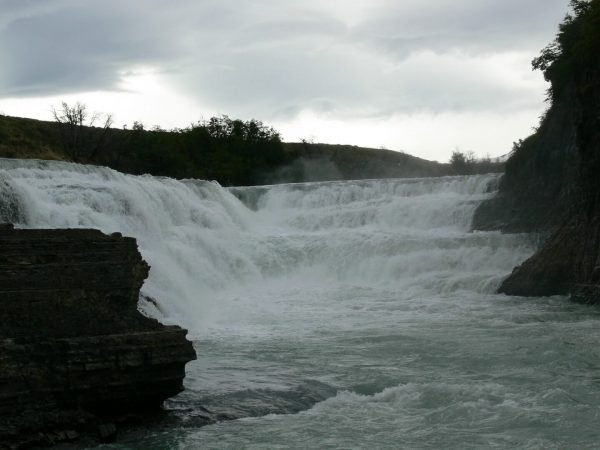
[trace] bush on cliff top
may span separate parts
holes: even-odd
[[[540,55],[532,61],[533,68],[542,71],[546,80],[550,82],[549,99],[554,101],[576,77],[585,76],[589,69],[590,61],[597,60],[600,53],[600,0],[571,0],[572,14],[567,14],[554,41],[542,50]]]

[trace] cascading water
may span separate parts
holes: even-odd
[[[226,189],[210,182],[124,175],[106,168],[34,161],[0,160],[0,221],[11,221],[22,227],[91,227],[137,237],[141,252],[152,268],[142,292],[158,304],[139,303],[145,313],[188,327],[200,359],[188,365],[187,390],[166,405],[181,419],[178,426],[125,437],[124,448],[592,448],[600,437],[595,421],[600,393],[600,353],[597,349],[600,316],[595,309],[569,303],[563,298],[527,300],[493,294],[501,279],[534,251],[531,236],[469,231],[470,219],[479,202],[491,195],[499,177],[495,175],[422,179],[350,181]],[[221,417],[238,419],[200,428],[206,408]]]

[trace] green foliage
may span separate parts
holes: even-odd
[[[85,160],[86,158],[91,159],[103,148],[110,134],[112,122],[112,115],[104,115],[104,120],[100,127],[95,127],[96,123],[101,116],[96,113],[90,114],[86,105],[80,102],[73,105],[62,102],[60,109],[52,108],[53,116],[55,120],[59,125],[61,133],[61,141],[64,152],[72,161],[79,162]],[[97,129],[101,129],[100,133]]]
[[[506,173],[501,187],[516,199],[517,204],[524,205],[523,217],[540,217],[552,224],[554,214],[558,217],[572,207],[572,192],[579,190],[593,192],[597,189],[593,187],[600,172],[600,160],[595,157],[598,153],[594,146],[598,142],[599,118],[597,111],[600,87],[600,0],[571,0],[571,11],[560,25],[555,39],[532,62],[533,68],[543,71],[545,79],[551,83],[548,93],[549,107],[540,118],[540,123],[532,135],[514,144],[512,154],[506,164]],[[587,184],[585,190],[580,187]]]
[[[573,13],[567,15],[559,27],[559,31],[554,41],[542,50],[540,55],[532,61],[532,65],[535,70],[541,70],[544,74],[545,79],[551,83],[549,91],[549,99],[553,100],[580,76],[584,75],[591,63],[597,63],[600,52],[600,0],[571,0],[570,6]]]
[[[583,99],[589,98],[593,104],[592,87],[598,89],[600,65],[600,0],[570,0],[571,13],[566,16],[553,42],[543,49],[538,57],[532,61],[533,68],[542,71],[546,80],[551,83],[548,93],[549,107],[540,118],[540,125],[534,129],[534,134],[514,144],[511,156],[506,165],[506,180],[521,177],[526,180],[533,172],[543,170],[549,171],[553,164],[549,159],[557,157],[556,146],[567,144],[558,140],[566,133],[554,131],[558,126],[563,126],[565,113],[571,122],[575,119],[573,108],[581,112]],[[593,114],[581,114],[593,121]],[[561,171],[555,171],[554,178],[559,179]],[[579,132],[578,140],[582,138],[584,133]],[[546,136],[552,136],[551,140],[544,140]]]
[[[198,178],[216,180],[225,185],[247,185],[261,183],[266,175],[290,160],[291,156],[284,149],[278,132],[256,120],[243,121],[230,119],[227,115],[194,124],[187,128],[167,131],[156,126],[147,132],[141,122],[134,122],[131,131],[123,131],[118,145],[99,162],[123,171],[134,173],[147,173],[178,178]]]
[[[532,154],[534,154],[538,146],[539,138],[539,134],[535,133],[524,139],[520,139],[516,142],[513,143],[513,147],[511,152],[511,156],[506,163],[506,172],[510,174],[518,172],[520,167],[525,167]]]
[[[451,174],[450,165],[425,160],[395,151],[371,149],[347,145],[333,145],[309,143],[283,143],[277,131],[257,120],[243,121],[221,116],[193,124],[186,128],[167,131],[158,127],[148,129],[140,122],[135,122],[129,127],[111,128],[109,138],[97,153],[84,148],[79,162],[104,165],[126,173],[215,180],[224,185],[251,185],[284,182],[300,182],[309,180],[439,176]],[[0,156],[49,159],[73,159],[64,153],[60,123],[0,116]],[[94,141],[102,136],[103,128],[86,126],[84,131]],[[487,171],[500,171],[497,163],[492,167]]]
[[[503,168],[503,164],[498,162],[494,162],[489,155],[483,158],[476,158],[474,152],[470,151],[465,153],[456,148],[452,154],[449,162],[452,174],[457,175],[466,175],[499,172]]]
[[[468,173],[468,156],[459,150],[455,150],[452,154],[450,160],[450,164],[455,174],[464,174]]]

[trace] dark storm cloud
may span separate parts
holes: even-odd
[[[104,0],[0,0],[0,97],[80,92],[88,90],[117,90],[125,72],[144,65],[168,74],[162,78],[201,104],[223,112],[267,119],[293,116],[307,109],[325,114],[379,116],[425,109],[434,111],[491,108],[517,108],[535,100],[527,92],[487,73],[486,64],[502,52],[535,51],[549,40],[566,7],[566,0],[449,0],[366,1],[356,18],[348,20],[349,3],[337,0],[295,2],[278,0],[130,1]],[[481,65],[473,64],[480,57]]]

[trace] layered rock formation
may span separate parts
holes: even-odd
[[[600,0],[582,1],[572,1],[573,15],[565,19],[555,42],[542,51],[541,56],[534,61],[534,67],[544,70],[545,78],[552,83],[549,92],[551,105],[535,134],[517,144],[513,155],[508,162],[498,197],[482,205],[475,215],[474,229],[499,229],[510,232],[519,231],[544,233],[547,238],[541,249],[531,258],[513,271],[500,287],[500,291],[508,294],[529,296],[563,294],[571,294],[574,300],[590,303],[600,303],[600,58]]]
[[[0,448],[49,443],[76,438],[79,432],[88,430],[107,440],[114,435],[113,421],[127,414],[160,407],[163,400],[180,392],[187,362],[195,358],[195,352],[183,329],[175,326],[165,326],[137,312],[139,290],[150,269],[139,254],[135,240],[117,235],[107,236],[96,230],[19,230],[0,226]]]

